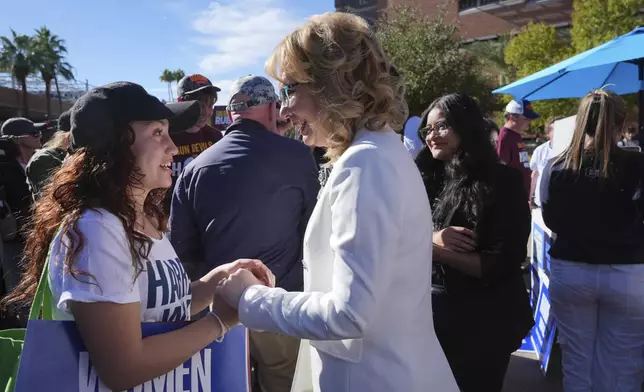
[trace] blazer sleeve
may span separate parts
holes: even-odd
[[[492,283],[516,270],[517,266],[524,262],[527,254],[527,245],[530,232],[531,216],[530,209],[526,199],[525,190],[521,173],[517,169],[504,168],[502,177],[498,178],[496,191],[494,195],[495,199],[491,212],[486,218],[486,224],[479,229],[486,242],[481,244],[480,254],[481,262],[481,276],[484,283]]]
[[[242,323],[251,329],[276,332],[304,339],[319,340],[336,340],[361,338],[376,313],[383,311],[377,307],[380,297],[387,294],[382,292],[383,281],[387,276],[395,258],[395,246],[401,233],[399,205],[396,195],[396,175],[393,166],[372,149],[363,149],[356,152],[341,164],[337,163],[328,184],[331,207],[332,231],[330,243],[334,256],[333,267],[332,289],[328,292],[287,292],[282,289],[256,285],[248,288],[239,302],[239,313]],[[325,262],[323,259],[311,262]]]

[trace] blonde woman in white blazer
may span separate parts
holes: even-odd
[[[326,147],[333,169],[308,224],[304,242],[305,292],[290,292],[261,285],[250,272],[242,271],[223,281],[219,292],[231,306],[238,307],[241,321],[250,329],[269,331],[307,339],[302,345],[294,382],[293,392],[309,391],[340,392],[350,391],[457,392],[458,388],[434,332],[431,301],[432,229],[431,214],[423,183],[415,164],[391,126],[401,128],[407,116],[402,78],[393,69],[364,19],[345,13],[329,13],[313,18],[282,41],[267,64],[267,71],[281,82],[282,115],[297,125],[307,145]]]

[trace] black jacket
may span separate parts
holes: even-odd
[[[476,252],[480,254],[482,266],[482,278],[472,277],[443,264],[446,305],[445,309],[434,311],[435,322],[448,322],[450,334],[461,335],[465,340],[469,337],[497,340],[494,344],[505,345],[511,350],[516,350],[533,325],[529,296],[522,276],[521,265],[526,259],[528,238],[530,233],[531,217],[521,173],[500,163],[495,165],[487,181],[489,192],[483,201],[482,210],[473,221],[459,212],[444,226],[462,226],[475,231],[478,246]],[[444,185],[444,164],[433,159],[429,150],[423,147],[416,160],[433,208],[438,204],[437,199]]]
[[[541,188],[544,221],[547,227],[557,235],[550,251],[552,257],[566,260],[597,264],[644,264],[644,154],[616,149],[613,154],[609,169],[612,176],[606,180],[601,180],[594,169],[593,158],[589,156],[585,157],[579,174],[566,169],[560,163],[551,168],[552,163],[548,165],[542,178]]]
[[[4,140],[0,142],[0,151],[4,152],[0,156],[0,185],[3,189],[6,196],[6,200],[13,213],[16,218],[18,231],[19,234],[14,241],[22,242],[25,234],[23,231],[30,217],[33,200],[27,181],[25,171],[17,160],[18,153],[15,145],[9,140]]]

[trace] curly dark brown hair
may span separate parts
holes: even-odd
[[[134,131],[129,125],[123,125],[116,130],[119,136],[118,141],[109,151],[96,152],[82,148],[69,157],[45,187],[41,198],[35,203],[30,221],[26,229],[26,245],[22,260],[23,276],[18,286],[0,303],[0,307],[27,305],[33,300],[40,276],[47,260],[50,245],[58,231],[69,239],[68,250],[64,262],[65,267],[77,280],[79,275],[90,275],[85,271],[80,271],[74,268],[74,262],[83,248],[85,240],[77,227],[78,220],[86,210],[102,208],[118,217],[122,222],[127,236],[135,272],[133,282],[143,270],[143,261],[149,254],[152,244],[151,239],[135,230],[136,213],[134,200],[131,196],[131,187],[141,187],[143,175],[135,165],[135,158],[130,148],[134,141]],[[167,231],[167,218],[161,205],[167,189],[158,189],[150,192],[144,204],[144,212],[160,231]]]

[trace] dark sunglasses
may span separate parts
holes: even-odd
[[[291,95],[296,91],[297,86],[299,86],[299,83],[291,83],[293,84],[289,84],[283,85],[280,89],[280,101],[281,105],[285,105],[288,106],[290,102]]]

